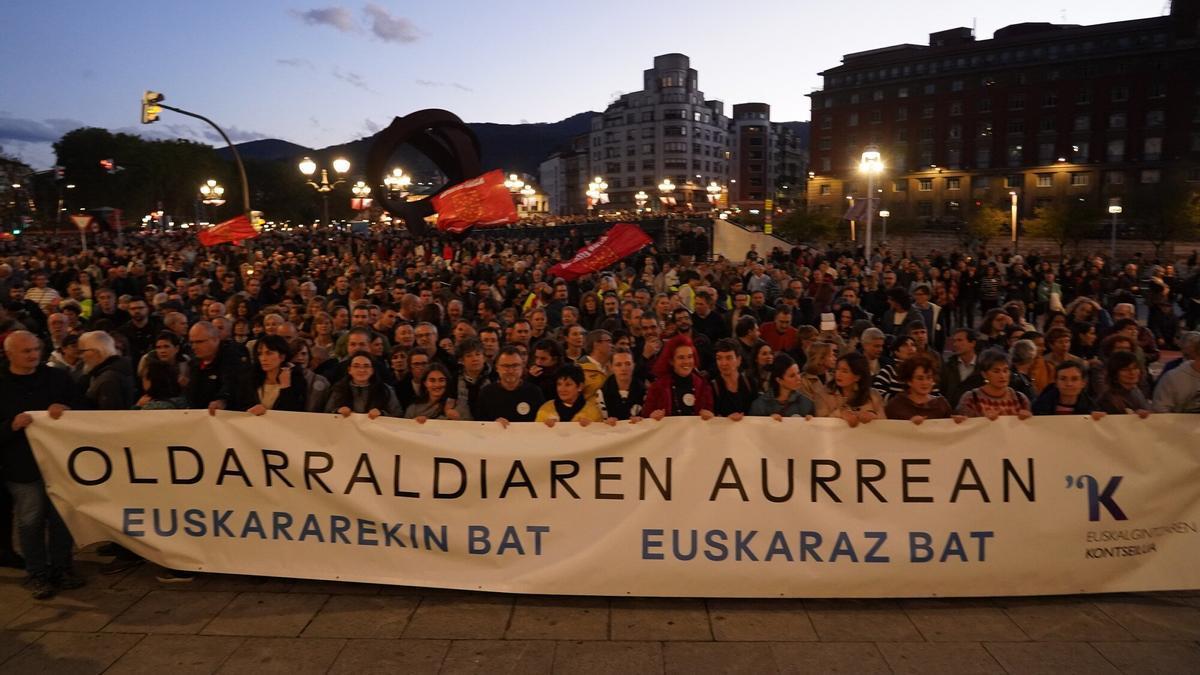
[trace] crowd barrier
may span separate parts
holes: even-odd
[[[56,421],[38,412],[28,432],[49,493],[80,545],[110,539],[161,565],[184,570],[538,594],[740,597],[903,597],[1061,594],[1200,589],[1200,425],[1194,415],[1084,417],[910,422],[879,420],[853,429],[838,419],[680,419],[603,426],[438,422],[277,412],[259,418],[242,413],[193,411],[71,412]]]

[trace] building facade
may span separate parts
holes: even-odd
[[[1087,26],[1028,23],[1002,27],[990,40],[976,40],[970,29],[958,28],[931,34],[928,45],[903,44],[844,56],[841,65],[823,72],[824,88],[812,94],[808,209],[842,214],[850,197],[864,198],[867,180],[857,171],[862,151],[872,145],[881,152],[885,169],[880,178],[877,208],[890,210],[891,215],[949,222],[964,220],[981,204],[1008,205],[1014,192],[1023,218],[1056,201],[1083,200],[1102,206],[1125,197],[1136,186],[1200,181],[1200,44],[1197,40],[1200,2],[1176,0],[1169,16]]]
[[[707,98],[698,87],[698,74],[685,54],[667,54],[654,57],[653,67],[644,71],[642,90],[622,95],[593,120],[591,132],[577,139],[572,150],[557,153],[541,164],[541,182],[550,196],[551,211],[558,215],[586,213],[586,185],[598,175],[608,184],[608,203],[603,209],[635,210],[639,191],[646,194],[646,208],[705,211],[711,209],[707,187],[714,182],[721,187],[720,207],[762,208],[765,200],[774,196],[776,203],[790,203],[803,192],[805,160],[800,141],[789,127],[769,121],[770,106],[760,103],[736,105],[734,118],[726,117],[724,102]],[[658,188],[668,178],[675,188],[669,195]],[[776,193],[789,193],[786,202]],[[671,199],[665,206],[661,197]]]

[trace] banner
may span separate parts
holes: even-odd
[[[570,261],[554,265],[547,274],[552,277],[560,277],[568,281],[575,279],[583,275],[599,271],[615,263],[653,241],[650,237],[634,224],[618,223],[597,239],[578,251]]]
[[[1061,594],[1200,589],[1200,425],[1189,415],[1077,417],[924,422],[877,421],[851,429],[838,419],[680,419],[588,426],[429,421],[273,412],[259,418],[245,413],[194,411],[69,412],[57,421],[37,412],[27,432],[52,499],[81,545],[110,539],[161,565],[188,570],[539,594],[742,597],[891,597]]]
[[[438,214],[437,229],[454,233],[461,233],[474,226],[490,226],[518,222],[518,216],[513,197],[504,184],[505,178],[503,171],[494,170],[449,188],[431,198],[433,207]]]
[[[198,238],[202,245],[209,247],[224,243],[237,243],[243,240],[258,237],[261,231],[252,224],[250,218],[245,214],[241,214],[233,218],[202,230],[198,234]]]

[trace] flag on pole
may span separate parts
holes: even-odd
[[[437,224],[438,229],[455,233],[461,233],[474,226],[493,226],[518,222],[517,208],[509,191],[504,184],[505,176],[502,170],[494,170],[449,188],[432,198],[432,205],[438,215]]]
[[[868,201],[869,200],[864,199],[860,200],[856,200],[847,210],[843,218],[844,220],[857,221],[865,219],[867,211]]]
[[[213,246],[223,243],[232,243],[237,244],[243,240],[258,237],[260,232],[247,215],[241,214],[233,218],[198,232],[198,238],[203,246]]]
[[[562,278],[569,281],[584,275],[604,269],[652,242],[651,238],[636,225],[624,223],[618,223],[596,240],[578,251],[571,260],[553,266],[549,271],[549,276]]]

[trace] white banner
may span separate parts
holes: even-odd
[[[161,565],[188,570],[542,594],[739,597],[889,597],[1065,594],[1200,588],[1200,425],[1196,416],[1178,415],[1043,418],[925,422],[878,421],[852,429],[840,420],[671,418],[617,427],[439,422],[272,412],[265,416],[197,411],[71,412],[56,421],[39,412],[28,432],[52,499],[81,545],[110,539]]]

